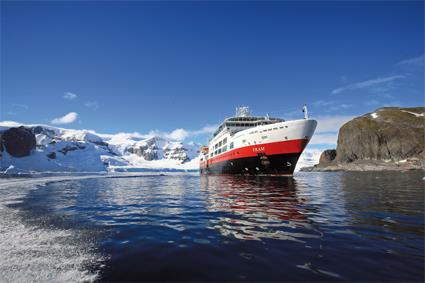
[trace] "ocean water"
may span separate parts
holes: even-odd
[[[390,173],[297,173],[294,177],[258,177],[202,176],[194,174],[143,174],[44,176],[0,179],[0,278],[5,281],[193,281],[297,281],[301,282],[324,281],[375,281],[379,282],[424,281],[424,172]]]

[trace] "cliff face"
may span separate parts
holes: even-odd
[[[339,131],[337,146],[336,150],[327,150],[322,153],[319,163],[311,170],[318,171],[324,171],[351,170],[355,171],[372,170],[400,170],[421,169],[425,169],[425,107],[406,108],[392,107],[384,107],[375,111],[353,119],[342,126]]]
[[[339,132],[336,154],[336,161],[342,163],[347,163],[359,160],[401,161],[410,158],[424,158],[424,147],[425,143],[424,128],[425,122],[424,111],[424,107],[410,108],[393,108],[381,108],[372,113],[367,114],[352,120],[343,125]]]

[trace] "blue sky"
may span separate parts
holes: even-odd
[[[1,1],[1,105],[0,120],[52,124],[68,128],[91,129],[101,133],[134,132],[146,133],[152,131],[173,135],[177,138],[202,142],[206,141],[212,128],[224,118],[233,114],[237,105],[249,105],[255,114],[293,118],[302,117],[301,108],[304,103],[308,104],[312,116],[319,120],[319,128],[313,146],[326,147],[335,142],[336,131],[341,124],[355,115],[366,113],[384,105],[405,106],[424,106],[424,2],[287,2],[148,2],[142,1],[122,2],[102,1],[82,2],[7,2]]]

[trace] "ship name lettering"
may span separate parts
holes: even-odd
[[[255,147],[252,149],[254,153],[255,152],[260,152],[264,151],[264,146],[262,147]]]

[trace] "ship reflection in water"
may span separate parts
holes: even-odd
[[[7,223],[15,223],[18,218],[9,219],[14,215],[21,215],[22,225],[7,225],[10,236],[28,233],[22,227],[57,233],[61,231],[81,237],[66,239],[59,237],[48,238],[50,244],[66,251],[70,245],[75,254],[84,254],[93,260],[84,269],[77,261],[57,269],[86,273],[94,271],[103,281],[315,281],[424,281],[424,196],[422,172],[401,173],[299,173],[292,177],[202,176],[194,174],[180,174],[124,176],[112,176],[92,179],[52,182],[35,190],[30,190],[23,186],[0,196],[0,209],[1,220]],[[7,237],[8,242],[0,245],[0,251],[6,251],[15,264],[10,274],[2,273],[4,278],[13,278],[18,270],[43,270],[41,266],[28,267],[27,257],[34,263],[43,262],[45,254],[50,254],[51,245],[39,245],[35,254],[17,237]],[[25,275],[22,281],[38,281]],[[84,281],[77,278],[69,281]],[[60,262],[53,258],[51,262]],[[36,277],[45,273],[39,272]]]
[[[302,210],[302,205],[305,200],[297,195],[297,181],[290,177],[249,177],[227,176],[206,176],[201,179],[201,188],[208,193],[206,204],[207,209],[212,212],[226,212],[227,216],[220,216],[215,219],[211,220],[211,226],[225,236],[230,236],[244,240],[259,240],[266,238],[297,241],[302,242],[302,238],[309,238],[320,237],[320,232],[315,230],[308,218],[308,213]],[[306,228],[312,231],[308,233],[300,233],[299,229],[305,231]]]

